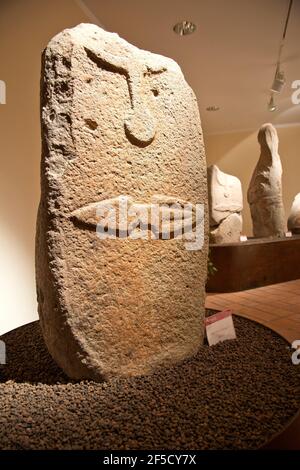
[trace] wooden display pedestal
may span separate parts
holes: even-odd
[[[295,236],[279,239],[258,239],[252,238],[244,242],[225,244],[221,245],[217,244],[210,244],[210,259],[218,271],[208,280],[206,291],[209,292],[231,292],[245,290],[282,282],[286,282],[300,278],[300,235],[293,235]]]

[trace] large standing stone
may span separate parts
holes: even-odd
[[[288,220],[288,230],[292,232],[294,234],[300,234],[300,193],[298,193],[295,197],[293,202]]]
[[[249,186],[247,195],[250,206],[251,214],[253,225],[253,233],[254,237],[282,237],[285,233],[285,220],[283,203],[282,198],[282,167],[280,157],[278,153],[278,139],[277,132],[272,124],[266,123],[260,129],[258,135],[258,139],[261,149],[260,157],[255,169]]]
[[[207,169],[208,181],[209,209],[210,223],[210,241],[213,243],[222,243],[239,242],[242,229],[242,219],[241,212],[243,208],[243,199],[241,183],[237,177],[224,173],[216,165],[212,165]]]
[[[194,353],[202,342],[207,255],[207,236],[201,250],[188,249],[184,240],[177,238],[163,239],[164,218],[175,201],[180,208],[187,201],[193,204],[192,214],[196,204],[206,204],[206,163],[197,103],[191,88],[186,83],[179,67],[173,60],[138,49],[120,38],[93,25],[80,25],[64,31],[52,39],[44,52],[42,90],[42,130],[43,148],[41,172],[41,195],[37,231],[37,287],[40,319],[45,340],[51,354],[68,375],[75,378],[103,379],[116,375],[131,375],[149,373],[158,367],[174,363]],[[99,216],[109,206],[118,207],[120,201],[127,202],[132,213],[138,209],[150,211],[154,202],[160,204],[163,222],[142,228],[149,234],[156,233],[158,239],[129,238],[123,227],[117,226],[116,239],[100,239],[96,232]],[[174,224],[179,221],[175,213]]]

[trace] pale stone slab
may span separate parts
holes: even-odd
[[[300,234],[300,193],[298,193],[295,197],[293,202],[287,224],[288,226],[288,230],[292,232],[294,234]]]
[[[138,49],[120,38],[93,25],[80,25],[64,31],[51,40],[44,53],[42,77],[42,131],[43,145],[41,175],[41,199],[38,218],[36,262],[39,311],[44,338],[51,354],[69,376],[77,379],[90,378],[99,380],[111,377],[151,373],[158,367],[175,363],[196,352],[203,340],[204,301],[207,263],[207,226],[202,250],[187,250],[183,239],[162,237],[169,205],[176,203],[179,208],[186,202],[192,203],[191,218],[196,204],[204,204],[206,217],[207,192],[205,155],[197,102],[179,67],[173,60]],[[139,209],[144,214],[152,208],[153,201],[160,203],[163,225],[154,224],[153,232],[157,232],[157,239],[130,238],[119,224],[115,239],[100,239],[95,231],[99,223],[97,215],[109,205],[116,206],[121,200],[128,202],[131,211]],[[179,217],[177,209],[171,222],[176,225]]]
[[[209,209],[210,223],[210,239],[212,243],[218,243],[239,242],[242,230],[242,219],[241,212],[243,208],[243,199],[241,183],[237,177],[224,173],[216,165],[212,165],[207,169],[208,183]],[[239,217],[231,217],[234,214]]]
[[[285,233],[285,219],[283,202],[282,197],[282,167],[280,157],[278,153],[278,137],[277,132],[272,124],[266,123],[260,129],[258,135],[258,139],[261,149],[260,157],[253,174],[248,190],[247,196],[250,207],[253,226],[253,235],[256,237],[283,237]]]
[[[211,243],[219,244],[228,243],[236,243],[240,241],[240,236],[242,231],[242,227],[243,223],[241,214],[233,213],[227,217],[215,228],[212,227],[210,230],[210,239]]]

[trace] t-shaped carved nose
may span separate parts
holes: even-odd
[[[127,137],[135,144],[145,146],[150,144],[153,140],[155,135],[156,127],[155,119],[153,117],[149,109],[144,106],[140,106],[137,108],[135,107],[128,112],[125,118],[125,129]]]
[[[159,73],[166,69],[159,65],[153,68],[133,60],[129,61],[127,57],[119,56],[114,55],[102,50],[100,52],[90,47],[86,49],[92,60],[96,59],[97,63],[105,64],[108,69],[124,74],[127,80],[129,90],[131,107],[125,116],[124,121],[125,130],[127,138],[134,144],[144,147],[150,144],[154,140],[156,129],[156,121],[148,107],[144,95],[143,90],[145,75],[152,72]]]
[[[127,113],[125,117],[125,122],[124,122],[126,134],[129,140],[131,140],[133,144],[144,146],[148,145],[153,141],[156,130],[156,121],[146,103],[142,93],[142,84],[143,74],[135,71],[129,71],[128,76],[128,82],[131,100],[131,108]]]

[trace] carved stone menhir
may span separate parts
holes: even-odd
[[[283,237],[285,234],[285,219],[283,202],[282,197],[282,167],[280,157],[278,153],[278,139],[277,132],[272,124],[266,123],[260,129],[258,135],[258,139],[261,149],[260,157],[253,174],[248,190],[247,196],[250,207],[253,226],[253,233],[254,237]]]
[[[208,181],[209,207],[210,223],[210,243],[228,243],[239,242],[242,229],[242,217],[241,212],[243,208],[243,200],[241,184],[240,180],[236,177],[222,172],[216,165],[212,165],[207,169]]]
[[[300,234],[300,193],[298,193],[295,197],[293,202],[287,224],[288,226],[288,230],[292,232],[294,234]]]
[[[201,250],[186,249],[185,240],[174,235],[164,240],[164,232],[168,217],[174,233],[181,219],[181,208],[189,202],[188,220],[193,220],[195,205],[207,203],[206,163],[197,103],[194,94],[186,82],[179,67],[173,60],[138,49],[120,38],[93,25],[84,24],[64,31],[52,39],[44,52],[42,76],[42,134],[41,197],[37,227],[36,262],[38,302],[42,330],[49,352],[71,378],[100,380],[115,376],[136,375],[150,373],[158,367],[172,364],[196,352],[203,339],[204,302],[207,259],[207,236]],[[134,236],[129,237],[127,229],[118,219],[114,238],[105,238],[111,215],[106,214],[109,208],[118,208],[120,201],[127,204],[131,225],[136,211],[141,211],[140,225],[156,203],[159,207],[157,223],[135,227]],[[151,234],[147,239],[138,236],[140,230]]]

